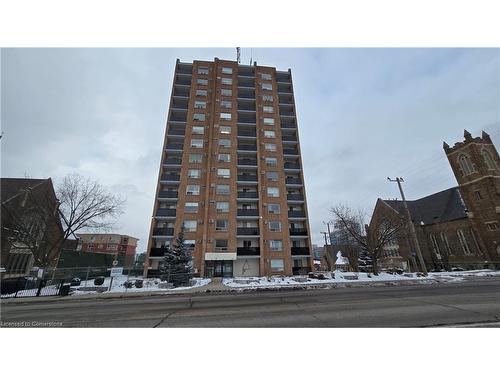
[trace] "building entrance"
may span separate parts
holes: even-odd
[[[233,277],[233,260],[217,260],[215,261],[205,261],[205,277]]]

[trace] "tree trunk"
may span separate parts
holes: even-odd
[[[377,276],[379,275],[378,266],[378,261],[377,257],[373,256],[372,262],[373,272],[374,275]]]

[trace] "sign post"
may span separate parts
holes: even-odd
[[[108,291],[111,291],[113,280],[114,277],[117,276],[121,276],[123,272],[123,267],[112,267],[110,271],[110,276],[111,278],[109,287]]]

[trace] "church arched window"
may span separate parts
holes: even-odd
[[[495,170],[496,168],[495,162],[494,161],[490,153],[485,149],[483,149],[482,152],[482,154],[488,169],[491,170]]]
[[[461,154],[459,157],[459,163],[461,168],[464,175],[467,175],[474,172],[474,169],[469,155],[465,154]]]

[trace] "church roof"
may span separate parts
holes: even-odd
[[[453,187],[443,191],[415,200],[407,202],[413,222],[416,224],[424,223],[425,225],[430,224],[441,223],[459,219],[467,218],[467,210],[457,187]],[[404,206],[402,201],[398,200],[384,200],[384,202],[400,213],[404,215]]]

